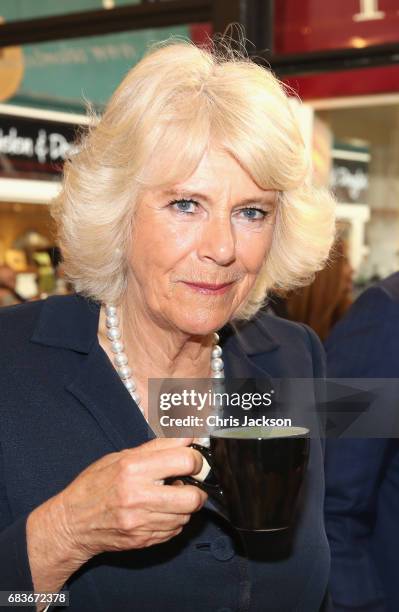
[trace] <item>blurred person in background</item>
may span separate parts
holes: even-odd
[[[343,239],[338,239],[334,246],[329,260],[324,268],[316,274],[313,282],[309,285],[296,290],[284,296],[273,295],[270,299],[268,305],[272,312],[284,318],[309,325],[318,335],[323,342],[333,327],[342,317],[346,313],[352,302],[353,280],[353,271],[348,257],[346,244]]]
[[[331,590],[335,612],[399,612],[399,439],[385,439],[381,438],[353,439],[331,439],[326,441],[326,527],[332,552]],[[325,344],[327,354],[328,378],[399,378],[399,271],[368,289],[358,298],[344,318],[336,325]]]
[[[6,306],[20,303],[26,300],[16,292],[16,280],[17,276],[15,271],[7,265],[0,265],[0,306]]]

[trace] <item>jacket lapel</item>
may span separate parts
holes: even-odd
[[[142,414],[121,382],[115,368],[98,342],[97,334],[100,310],[100,304],[77,295],[69,296],[54,296],[47,299],[43,304],[40,318],[30,341],[49,346],[67,349],[77,353],[76,357],[78,361],[77,374],[65,382],[66,391],[72,394],[91,415],[96,423],[102,430],[116,451],[139,445],[154,437]]]
[[[148,441],[153,435],[142,414],[128,392],[122,384],[114,367],[97,341],[88,355],[84,365],[76,378],[66,385],[67,391],[73,394],[92,415],[97,424],[101,428],[116,450],[120,450],[138,445]]]
[[[225,374],[226,378],[250,378],[265,379],[271,383],[271,378],[266,368],[263,364],[267,361],[267,354],[273,353],[279,349],[280,345],[269,333],[260,317],[258,316],[248,322],[227,324],[220,332]],[[262,354],[262,366],[255,362],[254,357]]]

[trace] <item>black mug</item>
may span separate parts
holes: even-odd
[[[192,484],[206,491],[225,517],[235,528],[245,531],[278,531],[288,529],[293,521],[300,489],[308,463],[310,441],[308,429],[299,427],[235,427],[237,428],[215,430],[210,434],[210,448],[195,444],[190,445],[202,454],[209,464],[214,482],[202,482],[190,477],[181,478],[187,483]]]

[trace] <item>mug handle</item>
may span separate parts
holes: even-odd
[[[175,476],[177,477],[172,477],[165,480],[165,484],[169,484],[175,480],[180,480],[187,484],[193,485],[205,491],[209,496],[214,501],[223,508],[224,504],[224,496],[220,485],[200,481],[190,476]],[[204,446],[194,443],[193,443],[188,446],[200,452],[210,465],[211,470],[213,469],[212,460],[212,453],[210,449]]]

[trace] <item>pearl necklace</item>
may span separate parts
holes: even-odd
[[[132,376],[132,371],[128,363],[128,358],[124,350],[124,345],[122,339],[122,335],[119,326],[119,320],[116,306],[111,304],[106,304],[105,307],[107,333],[107,337],[110,341],[111,345],[111,349],[114,354],[114,364],[121,380],[135,402],[144,415],[144,411],[137,390],[136,384]],[[219,335],[214,332],[214,344],[211,355],[211,369],[213,378],[224,378],[224,365],[222,357],[222,349],[219,344]]]

